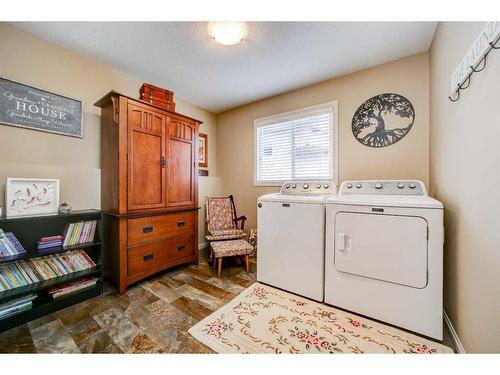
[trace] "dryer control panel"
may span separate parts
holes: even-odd
[[[321,194],[334,194],[337,192],[336,185],[330,181],[292,181],[283,183],[281,190],[281,194],[292,195],[298,195]]]
[[[424,183],[417,180],[356,180],[352,181],[346,181],[342,183],[339,194],[359,194],[382,195],[401,195],[424,196],[428,196],[427,191]]]

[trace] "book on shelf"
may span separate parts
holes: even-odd
[[[90,243],[94,241],[95,234],[97,226],[97,220],[93,220],[91,221],[87,221],[75,223],[71,223],[67,225],[64,236],[63,246],[66,247],[80,245],[78,244]]]
[[[5,232],[0,228],[0,261],[3,258],[11,257],[26,253],[27,252],[12,232]]]
[[[62,287],[53,288],[48,290],[49,295],[50,295],[55,299],[65,296],[74,292],[82,290],[96,285],[98,278],[94,277],[89,277],[61,286]]]
[[[37,250],[44,251],[52,250],[56,248],[62,247],[64,239],[64,236],[58,235],[60,236],[53,236],[41,238],[37,243]]]
[[[97,266],[84,250],[73,250],[62,253],[53,255],[38,257],[27,260],[14,261],[7,264],[0,264],[0,292],[4,291],[63,276],[76,272],[82,271]]]
[[[26,310],[30,309],[32,306],[32,301],[38,296],[35,294],[30,294],[17,299],[13,300],[0,304],[0,319],[15,315]]]

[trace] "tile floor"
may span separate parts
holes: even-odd
[[[239,259],[224,260],[222,279],[217,279],[206,258],[207,251],[203,249],[200,253],[200,264],[182,266],[160,274],[132,287],[121,297],[113,291],[4,332],[0,334],[0,353],[213,353],[213,351],[193,338],[187,332],[190,327],[228,302],[255,281],[256,262],[251,262],[251,271],[248,275]],[[444,344],[452,347],[448,332],[445,332]]]

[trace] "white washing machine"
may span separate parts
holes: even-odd
[[[442,341],[443,245],[443,204],[429,196],[422,181],[400,181],[349,181],[342,183],[339,194],[327,200],[326,217],[325,302],[376,319],[437,339]]]
[[[317,301],[323,301],[324,293],[325,216],[325,203],[327,199],[337,192],[336,187],[332,182],[318,181],[299,182],[295,181],[284,183],[279,193],[265,195],[258,198],[257,218],[258,234],[257,279],[259,281]]]

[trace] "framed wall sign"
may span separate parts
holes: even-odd
[[[208,136],[207,134],[199,133],[198,142],[197,154],[198,158],[198,163],[199,167],[206,168],[208,167]]]
[[[83,105],[82,101],[24,84],[2,77],[0,77],[0,122],[1,124],[36,130],[75,137],[83,138]]]
[[[7,178],[6,185],[6,193],[5,208],[7,217],[20,216],[28,216],[55,213],[58,213],[59,201],[59,180],[55,179],[16,178]]]

